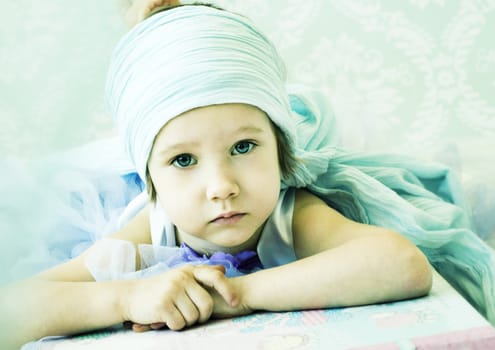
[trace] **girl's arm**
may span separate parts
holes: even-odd
[[[212,313],[213,303],[211,296],[195,279],[199,278],[214,289],[227,300],[232,300],[233,296],[221,269],[217,267],[199,267],[185,266],[148,279],[99,282],[95,282],[84,265],[84,259],[91,247],[87,252],[68,262],[41,273],[35,277],[6,286],[0,290],[0,330],[5,334],[0,334],[0,344],[7,349],[19,348],[21,344],[50,335],[66,335],[108,327],[129,320],[139,324],[165,324],[172,329],[180,329],[187,325],[206,321]],[[112,238],[125,239],[136,244],[150,242],[147,210],[143,210],[130,223],[126,228],[112,236]]]
[[[4,332],[1,343],[19,347],[22,343],[50,335],[59,335],[70,334],[87,330],[106,327],[122,321],[120,298],[125,283],[95,283],[91,275],[84,265],[84,259],[92,248],[88,248],[81,256],[43,272],[31,278],[8,285],[0,290],[0,327]],[[136,243],[149,241],[146,235],[147,210],[144,210],[131,221],[127,228],[113,235],[116,238],[127,239]]]
[[[91,247],[76,258],[71,260],[66,263],[56,266],[35,276],[35,278],[44,280],[63,281],[69,282],[74,281],[80,282],[85,281],[95,281],[91,274],[87,269],[84,262],[87,256],[93,248]],[[139,255],[138,244],[151,244],[151,237],[149,225],[149,207],[145,207],[125,226],[120,230],[103,239],[118,239],[128,241],[133,243],[137,252],[136,257],[136,269],[139,269]]]
[[[426,258],[418,248],[405,238],[397,233],[383,228],[356,223],[344,217],[315,196],[300,189],[296,195],[293,219],[293,234],[295,250],[298,260],[286,265],[257,272],[231,280],[241,298],[239,307],[235,309],[228,308],[218,297],[214,314],[222,316],[241,314],[254,310],[266,310],[275,311],[305,309],[337,307],[377,303],[417,297],[427,294],[431,287],[431,268]]]

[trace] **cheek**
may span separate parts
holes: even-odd
[[[175,187],[171,187],[165,191],[157,192],[157,199],[160,203],[163,211],[170,222],[184,230],[189,230],[189,226],[183,228],[184,224],[188,225],[192,222],[190,213],[199,205],[193,201],[191,196]]]
[[[249,189],[256,197],[260,199],[260,203],[266,210],[273,205],[274,207],[279,195],[281,177],[280,169],[276,158],[270,157],[270,158],[256,164],[256,169],[252,169],[249,173],[250,174],[249,179],[250,184]]]
[[[157,197],[163,209],[169,216],[170,220],[178,212],[184,211],[186,204],[189,203],[188,207],[192,206],[190,193],[193,189],[190,183],[184,183],[183,179],[167,175],[166,173],[162,173],[154,179],[153,179]]]

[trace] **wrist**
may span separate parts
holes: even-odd
[[[137,280],[121,280],[119,281],[115,281],[115,296],[114,300],[116,301],[116,311],[120,318],[122,322],[126,321],[131,320],[131,316],[130,307],[131,303],[130,300],[134,291]]]
[[[235,300],[233,303],[232,307],[241,311],[243,311],[243,314],[247,314],[255,311],[250,301],[249,288],[249,275],[240,276],[230,279],[234,285],[236,291],[237,291]]]

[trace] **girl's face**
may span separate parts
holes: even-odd
[[[278,199],[280,188],[280,173],[275,136],[268,118],[265,113],[255,107],[244,104],[223,104],[198,108],[187,112],[173,119],[164,126],[157,136],[148,163],[149,172],[157,194],[157,198],[169,219],[176,227],[179,238],[194,247],[187,239],[187,235],[202,239],[231,251],[253,248],[264,223],[272,212]]]

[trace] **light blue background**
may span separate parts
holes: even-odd
[[[489,0],[305,0],[219,0],[213,2],[254,19],[276,44],[287,63],[290,81],[314,86],[325,94],[336,112],[345,145],[358,150],[402,152],[446,162],[459,170],[480,221],[490,230],[495,226],[495,155],[495,0]],[[107,66],[113,48],[126,29],[118,0],[50,1],[0,0],[0,156],[17,156],[34,159],[61,149],[73,147],[115,134],[110,118],[105,112],[103,97]],[[30,218],[12,216],[6,207],[0,209],[0,244],[3,248],[1,265],[28,249],[22,247],[31,237],[23,232],[37,233],[33,225],[43,224],[39,208],[47,205],[42,194],[33,187],[29,200],[23,199],[26,211],[39,214]],[[20,203],[15,177],[0,187],[4,202]],[[488,237],[495,247],[495,231]]]
[[[493,151],[495,131],[495,17],[495,1],[392,0],[311,0],[302,2],[293,0],[217,0],[217,4],[246,15],[259,24],[276,43],[287,62],[291,82],[300,82],[317,87],[327,95],[338,115],[346,146],[361,149],[402,151],[430,156],[457,148],[463,164],[495,176]],[[35,155],[73,146],[113,134],[110,118],[106,115],[103,102],[104,83],[109,56],[120,35],[126,31],[118,0],[51,1],[1,0],[0,53],[0,154]]]
[[[104,112],[103,100],[104,84],[109,57],[118,38],[126,29],[121,18],[117,1],[86,0],[82,1],[51,0],[47,1],[13,0],[0,0],[0,71],[0,154],[13,154],[25,156],[34,156],[47,153],[57,149],[73,146],[107,135],[111,127],[111,120]]]

